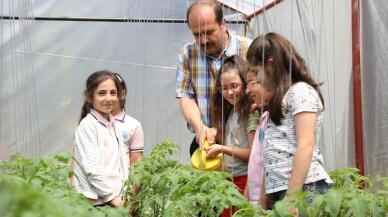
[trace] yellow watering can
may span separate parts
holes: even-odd
[[[197,169],[201,169],[204,171],[221,171],[222,169],[222,153],[221,153],[214,158],[207,158],[206,155],[206,151],[203,149],[209,146],[209,144],[207,140],[205,140],[201,152],[199,148],[192,154],[191,161],[192,167],[193,167]]]

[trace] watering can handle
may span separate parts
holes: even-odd
[[[201,154],[202,167],[207,167],[205,166],[207,162],[206,156],[207,158],[206,154],[207,155],[206,151],[204,149],[210,146],[209,145],[209,144],[207,140],[205,140],[202,147]]]

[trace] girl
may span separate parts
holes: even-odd
[[[259,126],[256,131],[253,142],[252,147],[251,153],[249,158],[248,171],[248,178],[244,196],[246,197],[249,202],[255,205],[261,205],[263,209],[267,209],[267,199],[265,194],[264,177],[264,168],[263,161],[262,144],[268,120],[268,112],[266,111],[268,102],[272,95],[272,93],[266,91],[263,87],[260,80],[262,79],[257,76],[257,71],[253,71],[249,70],[246,75],[247,83],[247,87],[246,92],[251,96],[255,103],[254,105],[255,109],[261,110],[262,117],[261,117],[259,122]]]
[[[114,122],[114,118],[110,113],[113,109],[118,97],[122,97],[122,91],[117,78],[113,73],[106,71],[98,71],[89,76],[86,83],[86,88],[84,92],[85,101],[81,113],[80,123],[75,133],[74,150],[74,157],[77,163],[74,171],[77,178],[74,181],[76,191],[82,194],[86,197],[96,206],[109,205],[115,207],[124,205],[125,201],[123,197],[124,184],[128,176],[128,158],[126,154],[122,136]]]
[[[332,181],[324,169],[323,158],[318,148],[320,138],[324,106],[322,96],[319,90],[320,85],[315,82],[309,72],[305,62],[287,39],[277,33],[269,33],[258,37],[254,40],[248,50],[247,59],[251,71],[257,73],[258,82],[268,91],[272,92],[274,96],[268,101],[269,121],[263,142],[265,175],[265,184],[266,194],[271,194],[273,202],[290,197],[290,192],[299,189],[317,194],[322,194],[328,191]],[[313,196],[308,196],[307,201],[312,202]]]
[[[139,121],[131,117],[125,113],[125,104],[126,100],[125,99],[127,91],[126,84],[122,77],[118,73],[114,73],[118,80],[119,80],[119,84],[122,90],[122,93],[118,100],[114,105],[114,107],[111,113],[114,116],[117,123],[120,126],[126,147],[126,150],[129,157],[130,165],[131,165],[141,160],[143,156],[144,144],[144,135],[142,127]]]
[[[125,101],[127,91],[126,84],[120,75],[116,73],[113,73],[119,81],[119,85],[122,90],[122,93],[115,104],[113,109],[111,113],[115,118],[117,124],[120,128],[124,140],[125,148],[127,155],[125,156],[129,157],[129,166],[141,160],[142,160],[144,147],[144,136],[142,127],[139,121],[131,117],[125,113],[125,105],[126,99]],[[138,190],[134,184],[133,189],[134,193],[138,193]]]
[[[129,167],[139,161],[143,159],[144,141],[144,136],[142,127],[139,121],[131,117],[125,113],[125,101],[127,91],[126,84],[122,77],[118,73],[114,73],[119,82],[119,85],[122,90],[122,94],[114,105],[114,107],[111,113],[115,118],[115,120],[121,131],[125,146],[126,155],[129,159]],[[136,216],[137,202],[132,200],[132,204],[130,212],[132,216]],[[133,194],[137,194],[139,191],[139,189],[134,183],[131,185]]]
[[[239,189],[241,194],[244,192],[247,178],[247,169],[251,146],[257,126],[258,112],[250,114],[250,107],[253,101],[245,92],[247,85],[245,78],[245,74],[247,70],[247,62],[238,56],[234,55],[225,59],[216,80],[216,87],[219,92],[217,92],[213,104],[213,114],[215,118],[214,125],[218,133],[216,135],[216,141],[223,141],[224,145],[214,144],[205,149],[208,157],[215,157],[220,153],[224,153],[225,171],[231,174],[233,181]]]

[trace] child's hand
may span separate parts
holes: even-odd
[[[126,200],[124,199],[119,198],[121,197],[115,197],[114,199],[108,202],[109,205],[113,207],[119,207],[124,205]]]
[[[248,184],[246,184],[245,191],[244,189],[243,196],[247,199],[245,200],[249,200],[249,195]]]
[[[221,153],[222,148],[221,145],[217,144],[213,144],[215,145],[212,145],[204,149],[205,150],[207,154],[206,156],[210,158],[214,158],[217,157],[218,154]]]
[[[291,211],[292,216],[299,216],[299,213],[298,208],[292,207],[291,206],[287,209],[290,213]],[[291,195],[286,195],[283,200],[283,201],[292,200],[293,200],[293,196]]]

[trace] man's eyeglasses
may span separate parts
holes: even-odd
[[[253,84],[258,83],[258,84],[262,84],[262,82],[254,80],[250,80],[248,81],[247,82],[247,87],[252,88],[253,86]]]
[[[223,85],[217,89],[221,92],[219,93],[226,93],[230,90],[229,89],[233,91],[231,92],[234,92],[238,90],[238,88],[243,84],[237,83],[232,83],[228,85]]]

